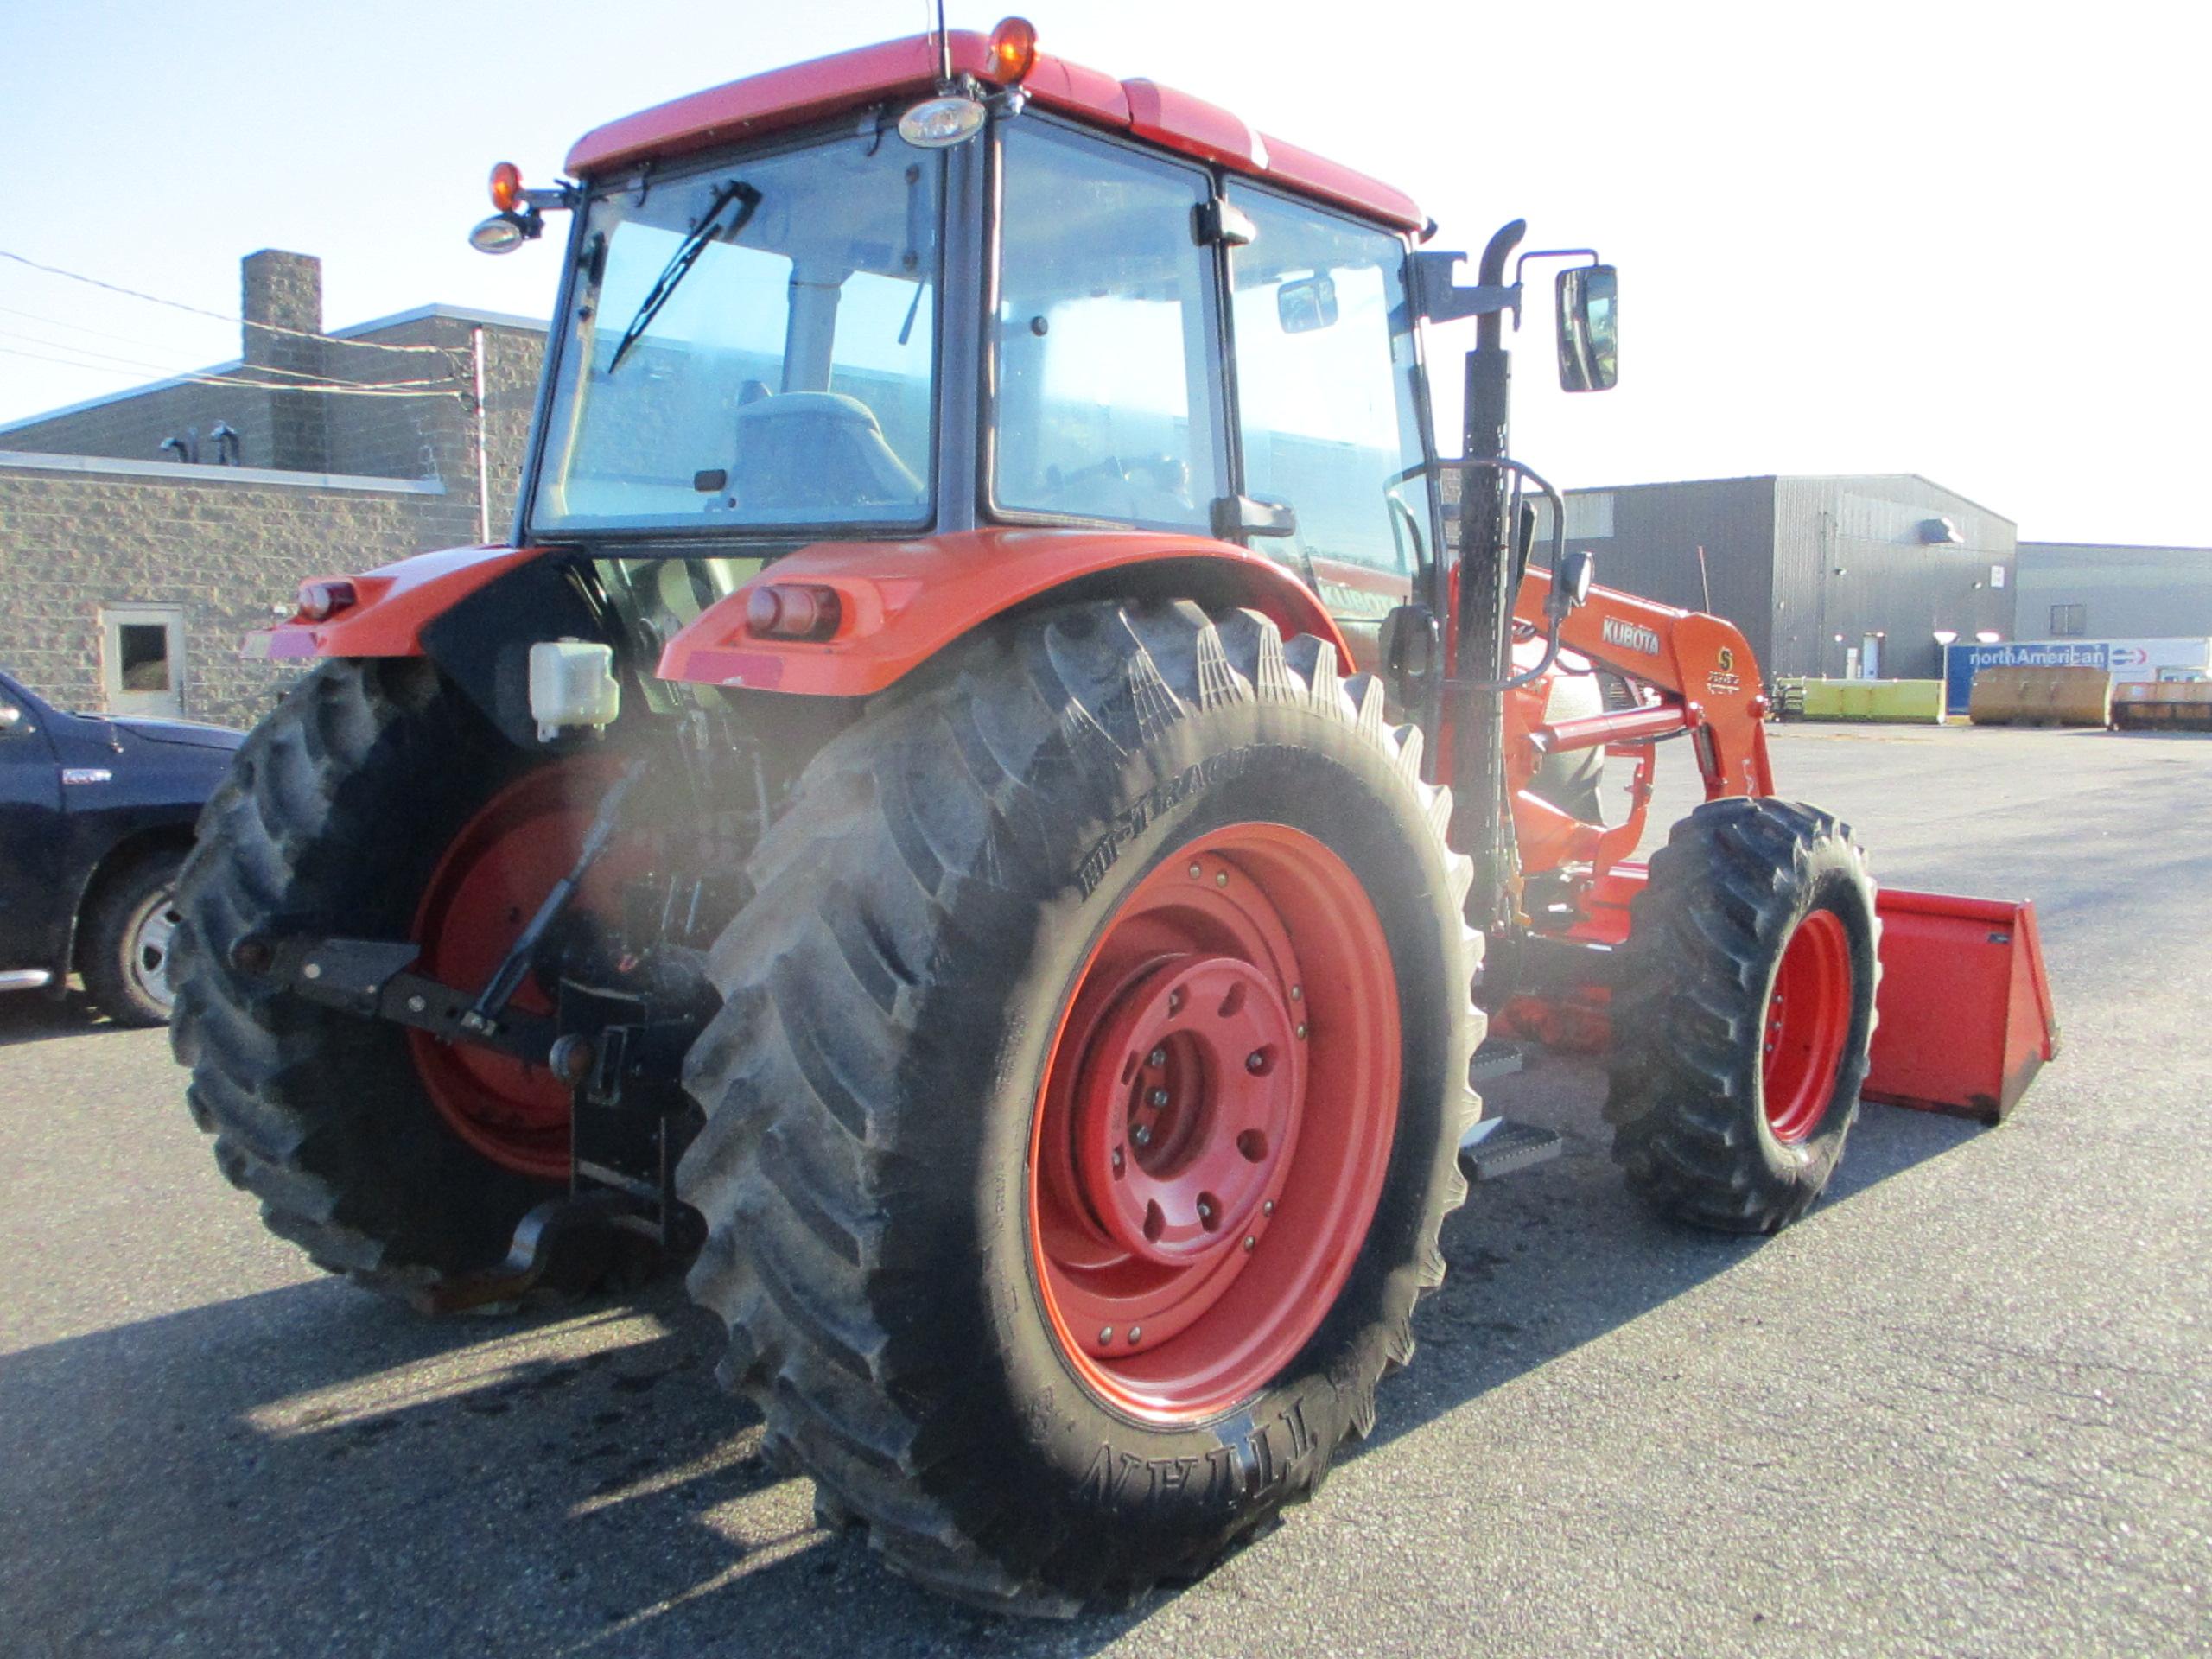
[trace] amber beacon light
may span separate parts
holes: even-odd
[[[1033,67],[1037,54],[1037,31],[1027,19],[1011,16],[998,22],[988,37],[992,77],[1008,84],[1019,84]]]
[[[499,213],[513,213],[520,205],[523,199],[522,180],[518,167],[514,162],[503,161],[493,165],[489,175],[489,194],[493,205]]]

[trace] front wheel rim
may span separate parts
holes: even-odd
[[[1197,1421],[1249,1399],[1284,1369],[1317,1332],[1351,1271],[1378,1206],[1397,1122],[1401,1058],[1397,988],[1379,918],[1351,868],[1315,838],[1282,825],[1251,823],[1221,830],[1180,849],[1122,901],[1078,976],[1056,1034],[1033,1124],[1028,1212],[1031,1263],[1061,1354],[1094,1394],[1130,1415],[1161,1424]]]
[[[175,906],[174,889],[165,887],[145,901],[136,916],[127,936],[126,951],[128,969],[132,985],[153,1006],[166,1014],[172,1006],[174,994],[169,976],[172,939],[180,918]]]
[[[1808,1139],[1829,1112],[1851,1023],[1853,982],[1849,938],[1841,918],[1830,910],[1815,910],[1800,921],[1784,948],[1767,1006],[1762,1036],[1762,1092],[1765,1120],[1776,1140],[1787,1146]]]

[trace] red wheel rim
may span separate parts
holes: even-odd
[[[1133,1416],[1161,1422],[1192,1421],[1229,1408],[1264,1388],[1313,1336],[1342,1287],[1366,1237],[1382,1192],[1398,1115],[1400,1007],[1381,921],[1351,868],[1316,839],[1285,826],[1247,823],[1205,836],[1147,877],[1112,916],[1077,982],[1055,1038],[1033,1125],[1028,1215],[1032,1264],[1061,1351],[1096,1394]]]
[[[409,938],[423,947],[417,970],[448,986],[474,993],[484,985],[552,887],[572,868],[600,799],[620,770],[612,764],[594,759],[537,768],[502,789],[474,817],[448,846],[419,902]],[[411,1029],[407,1037],[418,1074],[443,1121],[474,1150],[501,1166],[537,1179],[564,1179],[569,1172],[569,1090],[546,1068],[484,1047],[446,1042]],[[594,864],[574,904],[580,910],[611,914],[614,893],[635,865],[618,844]],[[512,1005],[519,1012],[543,1016],[555,1009],[549,990],[531,976],[516,990]]]
[[[1828,1112],[1851,1022],[1853,983],[1848,938],[1841,919],[1832,912],[1816,909],[1798,924],[1783,952],[1767,1008],[1764,1034],[1763,1092],[1765,1119],[1777,1141],[1790,1145],[1807,1140]]]

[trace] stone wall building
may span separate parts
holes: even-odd
[[[236,361],[0,427],[0,664],[62,706],[251,725],[296,674],[298,666],[238,660],[239,635],[289,611],[297,584],[311,576],[364,569],[428,549],[504,538],[512,517],[543,350],[543,326],[526,319],[435,305],[337,331],[322,328],[320,262],[305,255],[264,250],[244,261],[241,357]]]

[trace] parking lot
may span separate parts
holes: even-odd
[[[1849,818],[1885,881],[2037,899],[2064,1038],[2061,1054],[2004,1128],[1869,1106],[1831,1197],[1802,1225],[1769,1242],[1717,1239],[1662,1227],[1630,1207],[1610,1163],[1592,1073],[1555,1063],[1497,1090],[1506,1109],[1564,1129],[1566,1157],[1477,1193],[1444,1232],[1452,1278],[1423,1307],[1413,1370],[1385,1389],[1377,1437],[1348,1455],[1319,1500],[1198,1586],[1073,1624],[1014,1624],[948,1606],[888,1576],[855,1539],[814,1528],[809,1485],[763,1465],[756,1417],[715,1385],[715,1332],[673,1287],[516,1316],[429,1322],[315,1272],[221,1181],[187,1114],[162,1033],[118,1032],[32,995],[0,1004],[0,1650],[27,1654],[2177,1654],[2212,1649],[2212,1180],[2204,1155],[2212,1057],[2212,740],[2183,735],[1791,726],[1773,741],[1782,789]],[[1659,823],[1691,799],[1675,756]]]

